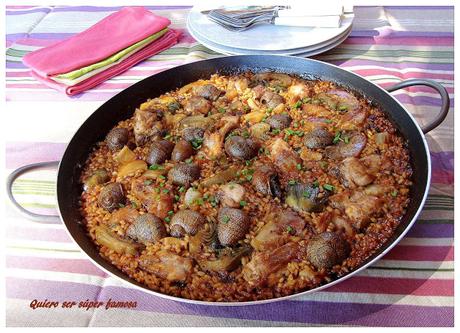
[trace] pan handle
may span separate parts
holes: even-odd
[[[8,197],[13,205],[17,209],[19,213],[33,221],[44,224],[60,224],[61,222],[59,215],[45,215],[34,213],[26,209],[19,204],[14,197],[12,191],[12,187],[14,182],[17,178],[23,174],[31,171],[36,169],[40,169],[52,167],[57,168],[59,164],[59,161],[53,161],[49,162],[43,162],[31,164],[20,167],[12,172],[7,178],[6,187]]]
[[[427,125],[422,128],[423,133],[426,134],[441,124],[446,117],[448,113],[450,105],[450,99],[447,90],[440,84],[432,80],[416,79],[409,79],[396,84],[386,89],[389,93],[407,87],[421,85],[430,87],[436,90],[441,96],[441,106],[440,111],[436,117]]]

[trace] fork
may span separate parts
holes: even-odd
[[[220,13],[218,10],[213,10],[208,13],[208,18],[218,24],[230,31],[243,31],[251,27],[256,24],[261,23],[273,23],[276,16],[276,11],[273,10],[267,11],[261,14],[259,13],[248,13],[235,17]]]

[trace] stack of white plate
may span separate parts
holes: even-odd
[[[295,27],[287,26],[277,26],[269,24],[262,24],[256,25],[247,30],[239,32],[230,31],[224,28],[208,19],[206,15],[201,13],[199,8],[194,7],[189,14],[187,20],[187,28],[190,34],[199,42],[210,49],[222,54],[231,55],[269,54],[288,55],[293,55],[307,57],[322,53],[331,49],[339,45],[347,38],[351,31],[354,14],[344,14],[340,28]]]

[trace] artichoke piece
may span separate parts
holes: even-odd
[[[143,245],[118,238],[116,235],[109,231],[108,227],[101,225],[94,227],[96,241],[100,244],[120,254],[127,254],[136,256],[143,247]]]
[[[327,200],[328,193],[323,193],[323,197],[320,197],[320,191],[319,187],[314,187],[309,185],[303,184],[294,184],[289,186],[286,198],[286,204],[296,210],[311,212],[317,212],[322,210],[324,204]]]
[[[241,264],[241,260],[244,256],[248,255],[251,251],[251,247],[246,245],[235,249],[225,248],[219,252],[216,260],[212,260],[199,258],[197,261],[199,265],[202,270],[222,273],[225,272],[229,272],[234,270]]]

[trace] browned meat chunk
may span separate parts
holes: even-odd
[[[187,113],[190,114],[195,114],[197,113],[206,114],[211,110],[211,106],[212,106],[210,101],[202,97],[198,96],[191,96],[187,101],[184,108]]]
[[[354,157],[349,157],[344,160],[339,167],[341,182],[344,186],[350,188],[354,188],[358,186],[364,186],[372,183],[375,178],[369,171],[369,170],[361,161]]]
[[[305,146],[308,148],[312,149],[323,148],[333,143],[333,135],[325,128],[321,126],[318,126],[306,133],[305,133],[303,141]]]
[[[159,277],[171,281],[186,281],[187,278],[191,273],[193,269],[193,263],[192,259],[183,257],[164,250],[160,250],[154,255],[144,254],[139,259],[139,265],[142,269]]]
[[[289,115],[285,114],[279,114],[268,117],[266,120],[266,123],[269,124],[272,129],[276,129],[283,130],[289,127],[292,121],[292,119]]]
[[[173,210],[173,206],[174,200],[172,196],[163,192],[158,192],[158,189],[146,178],[141,177],[132,181],[131,188],[132,193],[142,204],[148,212],[157,216],[163,219],[168,216],[169,211]]]
[[[367,137],[363,133],[357,132],[352,132],[350,133],[344,133],[340,136],[344,138],[338,141],[335,145],[326,147],[324,151],[327,158],[338,160],[344,159],[348,157],[357,157],[361,152],[364,148],[367,142]]]
[[[157,138],[163,134],[164,126],[162,121],[163,115],[163,111],[160,109],[156,111],[144,110],[136,109],[134,116],[134,133],[135,137],[136,145],[140,146],[145,144],[153,139]]]
[[[343,211],[352,222],[354,227],[361,229],[367,227],[371,220],[370,220],[372,216],[380,211],[383,205],[383,199],[373,195],[368,195],[364,192],[356,191],[352,192],[344,191],[331,197],[330,199],[332,206]]]
[[[252,247],[258,251],[264,251],[277,248],[285,244],[291,239],[293,235],[299,235],[305,227],[305,220],[298,215],[288,210],[282,211],[281,210],[270,214],[263,219],[267,222],[258,232],[251,242]]]
[[[298,243],[291,242],[271,251],[261,252],[253,255],[252,259],[243,269],[242,273],[245,280],[252,285],[265,285],[270,275],[286,267],[288,264],[299,256],[300,250]]]
[[[296,152],[291,148],[287,142],[280,138],[277,138],[268,148],[270,151],[270,157],[272,161],[282,172],[286,173],[290,173],[297,172],[297,165],[302,163],[302,161]]]
[[[277,94],[270,90],[266,90],[260,99],[261,103],[267,107],[272,109],[276,108],[279,104],[281,104],[285,102],[284,98],[278,94]]]
[[[208,100],[213,101],[217,100],[218,98],[223,92],[211,84],[204,84],[206,85],[195,86],[193,90],[195,95],[202,97]]]

